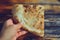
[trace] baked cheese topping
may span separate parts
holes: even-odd
[[[40,5],[28,5],[19,4],[15,5],[15,6],[13,10],[13,13],[16,18],[17,16],[18,21],[22,23],[24,27],[23,28],[27,29],[29,31],[34,33],[35,35],[35,33],[39,36],[44,36],[44,7]]]

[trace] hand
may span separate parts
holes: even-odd
[[[20,29],[22,26],[22,24],[18,23],[20,24],[13,24],[13,23],[12,19],[10,19],[6,21],[1,32],[2,33],[1,36],[1,40],[16,40],[16,38],[23,35],[27,33],[26,31],[21,31]]]

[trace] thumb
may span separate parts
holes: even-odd
[[[13,23],[12,19],[8,19],[6,22],[7,25],[13,25]]]
[[[4,25],[8,26],[13,25],[13,23],[12,19],[8,19],[5,23]]]

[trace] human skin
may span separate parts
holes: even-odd
[[[23,25],[19,23],[17,24],[13,24],[13,23],[12,19],[8,19],[5,23],[2,30],[0,36],[1,34],[0,39],[1,40],[16,40],[18,37],[23,35],[27,33],[26,31],[21,31],[20,29],[22,26]]]

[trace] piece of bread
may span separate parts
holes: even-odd
[[[44,35],[44,7],[40,5],[28,5],[24,4],[26,5],[22,4],[16,4],[13,9],[13,17],[16,19],[18,19],[16,20],[23,24],[23,28],[34,34],[37,34],[35,35],[39,36],[43,37]]]

